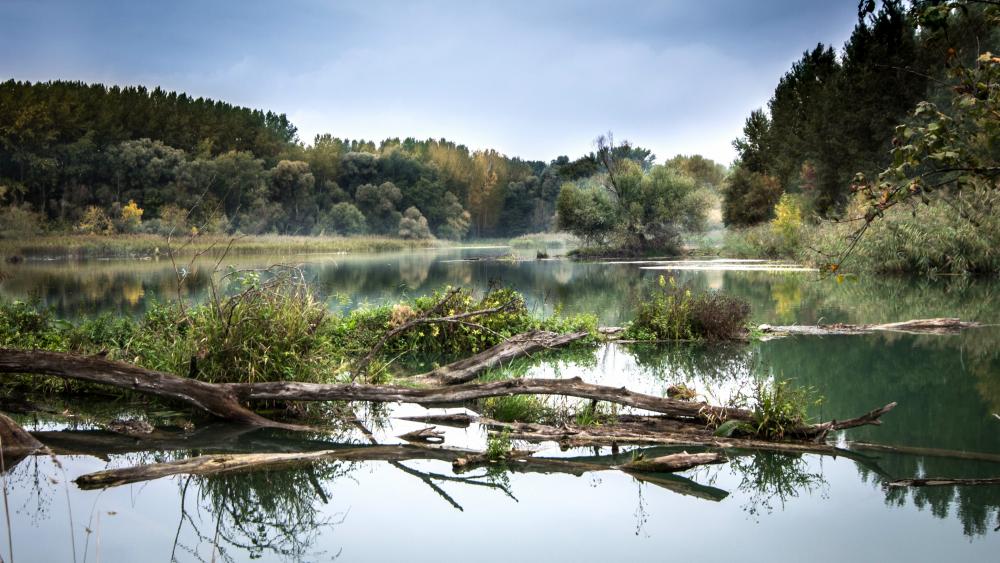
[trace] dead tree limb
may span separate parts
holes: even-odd
[[[413,378],[415,382],[448,385],[453,385],[472,381],[484,371],[501,365],[514,359],[526,356],[540,351],[562,347],[588,336],[586,331],[567,334],[562,334],[546,331],[532,331],[516,335],[498,344],[470,357],[440,367]]]
[[[914,334],[955,334],[965,329],[983,326],[979,322],[963,321],[958,318],[933,318],[931,319],[920,319],[884,324],[849,324],[839,323],[823,325],[800,325],[776,326],[765,324],[758,327],[760,331],[772,338],[793,335],[847,335],[868,334],[880,331]]]
[[[255,413],[241,404],[233,391],[223,386],[203,382],[100,357],[35,350],[0,349],[0,373],[27,373],[48,375],[106,385],[183,402],[223,419],[251,425],[299,430],[305,427],[272,421]]]
[[[702,465],[723,463],[728,460],[725,455],[715,452],[705,452],[692,454],[684,452],[647,459],[636,459],[620,466],[622,470],[630,472],[650,472],[671,473],[685,470]]]
[[[461,293],[459,289],[453,289],[447,293],[433,308],[417,318],[410,320],[391,330],[382,337],[361,360],[356,363],[352,369],[353,377],[364,372],[370,363],[387,343],[396,337],[417,326],[428,324],[461,324],[470,325],[483,330],[491,332],[486,327],[468,320],[473,318],[486,316],[510,310],[517,304],[512,300],[495,307],[472,311],[446,316],[434,316],[446,308],[453,298]]]
[[[43,444],[25,430],[12,419],[4,414],[0,414],[0,451],[5,456],[15,457],[36,452],[43,448]]]
[[[441,388],[418,388],[390,385],[344,384],[324,384],[297,382],[275,382],[212,384],[142,368],[122,362],[57,352],[0,349],[0,373],[35,373],[99,383],[184,402],[226,420],[259,426],[301,430],[306,427],[273,421],[258,415],[240,403],[265,400],[291,401],[346,401],[401,402],[425,405],[466,402],[490,397],[520,395],[560,395],[613,403],[653,412],[675,419],[703,423],[717,423],[727,420],[752,420],[754,415],[750,410],[724,407],[638,393],[625,389],[586,383],[581,378],[559,379],[514,379],[481,383],[467,383]],[[879,423],[880,417],[894,407],[893,403],[857,418],[802,426],[788,431],[793,437],[822,439],[829,431]]]

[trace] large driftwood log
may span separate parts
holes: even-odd
[[[447,385],[451,385],[469,382],[488,369],[500,366],[506,362],[544,350],[559,348],[588,336],[586,331],[567,334],[562,334],[546,331],[532,331],[516,335],[499,344],[472,356],[435,369],[415,377],[415,381]]]
[[[32,453],[43,448],[43,444],[26,431],[12,419],[4,414],[0,414],[0,450],[4,456],[18,456]]]
[[[958,318],[934,318],[913,320],[884,324],[849,324],[839,323],[823,325],[799,325],[777,326],[765,324],[758,327],[761,332],[771,337],[777,337],[793,335],[847,335],[868,334],[879,331],[898,332],[913,334],[955,334],[965,329],[979,327],[981,323],[964,321]]]
[[[750,411],[649,395],[618,388],[587,383],[580,378],[562,379],[514,379],[482,383],[468,383],[440,388],[419,388],[391,385],[343,384],[324,384],[293,382],[267,382],[248,384],[210,384],[107,359],[54,352],[0,349],[0,373],[37,373],[104,384],[185,402],[223,419],[251,425],[301,430],[305,427],[272,421],[257,414],[242,405],[241,401],[277,400],[282,401],[345,401],[402,402],[426,405],[471,401],[490,397],[520,395],[560,395],[613,403],[654,412],[675,419],[705,423],[734,419],[750,421],[754,415]],[[829,431],[879,423],[880,417],[894,407],[893,403],[856,418],[804,426],[789,430],[792,437],[822,439]]]
[[[147,369],[123,362],[109,360],[101,357],[35,350],[0,349],[0,373],[20,373],[41,374],[102,384],[169,399],[181,401],[223,419],[258,426],[299,429],[303,427],[273,421],[259,415],[242,405],[232,391],[226,387]]]
[[[690,454],[685,452],[648,459],[639,458],[620,466],[621,470],[640,472],[660,472],[669,473],[686,470],[701,465],[722,463],[728,460],[723,454],[715,452],[706,452]]]

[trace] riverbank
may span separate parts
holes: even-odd
[[[60,235],[42,236],[23,239],[0,239],[0,257],[9,262],[27,258],[51,259],[60,258],[139,258],[168,257],[172,251],[175,255],[188,256],[199,253],[217,255],[222,253],[241,254],[391,252],[427,248],[437,248],[458,244],[453,242],[434,239],[416,240],[375,236],[315,236],[259,235],[234,237],[227,235],[199,235],[193,238],[170,238],[157,235]]]

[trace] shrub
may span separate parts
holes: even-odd
[[[404,239],[429,239],[434,238],[429,227],[427,220],[416,207],[410,206],[403,214],[399,222],[399,226],[398,235]]]
[[[29,205],[24,205],[20,206],[13,205],[0,208],[0,238],[20,238],[33,236],[41,233],[45,224],[45,220],[42,214],[32,211]]]
[[[638,305],[635,318],[628,326],[625,333],[626,338],[641,340],[690,340],[694,339],[723,340],[741,339],[747,335],[746,325],[750,314],[750,305],[740,298],[715,292],[693,294],[689,287],[678,285],[673,277],[668,279],[661,275],[658,279],[658,288]]]

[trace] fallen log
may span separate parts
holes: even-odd
[[[900,322],[881,324],[854,324],[838,323],[822,325],[798,325],[776,326],[765,324],[759,325],[758,330],[772,338],[794,335],[849,335],[868,334],[880,331],[895,332],[901,332],[911,334],[955,334],[965,329],[980,327],[980,322],[964,321],[958,318],[933,318],[931,319],[919,319]]]
[[[14,457],[26,455],[40,450],[45,446],[26,431],[12,419],[4,414],[0,413],[0,454],[7,456]]]
[[[449,413],[451,414],[430,415],[401,417],[397,417],[401,420],[454,427],[459,428],[466,428],[478,419],[465,413]]]
[[[414,431],[403,434],[397,437],[408,442],[414,442],[436,444],[440,444],[444,442],[444,433],[437,430],[434,426],[430,426]]]
[[[467,358],[440,367],[412,378],[419,383],[431,383],[445,385],[452,385],[472,381],[486,370],[500,366],[506,362],[541,351],[562,347],[586,337],[589,333],[585,331],[563,334],[546,331],[533,331],[516,335],[484,351]]]
[[[557,395],[609,402],[653,412],[675,419],[703,423],[719,423],[726,420],[753,420],[753,413],[745,409],[724,407],[639,393],[620,388],[590,384],[579,378],[561,379],[513,379],[481,383],[467,383],[440,388],[417,388],[396,385],[344,384],[325,384],[294,382],[228,383],[210,384],[107,359],[56,352],[0,349],[0,373],[37,373],[104,384],[187,403],[223,419],[250,425],[298,430],[312,430],[306,427],[269,420],[243,406],[240,401],[345,401],[400,402],[428,405],[466,402],[490,397],[520,395]],[[892,403],[856,418],[802,426],[788,431],[794,437],[821,440],[829,431],[880,423],[880,417],[896,405]]]
[[[906,479],[889,482],[886,486],[893,487],[914,487],[937,486],[968,486],[991,485],[1000,485],[1000,478],[918,478],[916,479]]]
[[[684,452],[648,459],[639,458],[618,467],[624,471],[669,473],[686,470],[702,465],[723,463],[728,460],[723,454],[715,452],[707,452],[691,454]]]
[[[96,356],[84,356],[65,353],[33,350],[0,349],[0,373],[14,374],[19,373],[41,374],[108,385],[150,395],[184,402],[225,420],[258,426],[292,429],[298,430],[305,427],[272,421],[255,413],[241,404],[234,393],[226,387],[144,368],[123,362],[110,360]]]

